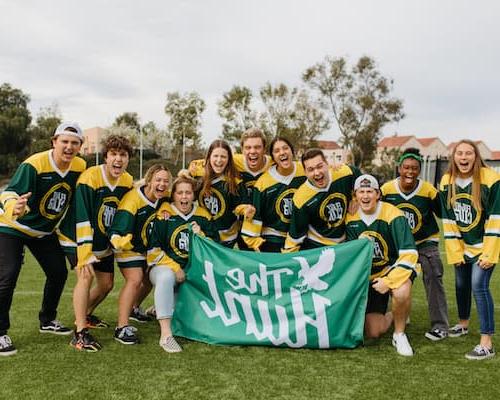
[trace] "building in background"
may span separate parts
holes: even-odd
[[[95,127],[83,130],[84,142],[81,148],[81,154],[85,156],[85,155],[94,154],[101,151],[101,141],[105,131],[102,127]]]

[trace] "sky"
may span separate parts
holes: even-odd
[[[160,127],[166,127],[167,119],[164,110],[167,92],[198,92],[208,105],[203,115],[202,133],[206,144],[221,134],[221,121],[217,114],[217,101],[234,85],[244,85],[257,92],[266,82],[302,86],[301,75],[306,68],[324,60],[326,56],[347,58],[351,64],[364,55],[374,58],[381,74],[394,80],[393,95],[403,100],[406,117],[401,122],[384,127],[384,135],[414,135],[418,137],[440,137],[445,144],[464,138],[482,140],[493,150],[500,150],[500,23],[500,1],[430,0],[409,1],[339,0],[318,1],[292,0],[219,0],[151,0],[137,1],[75,0],[17,1],[0,0],[0,83],[8,82],[31,96],[30,109],[35,118],[41,108],[57,104],[64,119],[77,121],[84,128],[109,126],[122,112],[137,112],[142,123],[152,120]],[[336,141],[339,137],[334,126],[323,138]]]

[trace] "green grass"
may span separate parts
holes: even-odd
[[[38,333],[38,312],[44,278],[40,268],[29,254],[18,282],[11,314],[12,327],[9,333],[19,351],[16,356],[0,358],[0,400],[81,398],[96,399],[300,399],[500,399],[500,357],[482,362],[466,360],[463,355],[479,342],[478,325],[474,310],[469,336],[432,343],[423,336],[429,325],[422,281],[418,278],[414,286],[413,307],[408,333],[416,354],[413,358],[404,358],[397,355],[390,343],[390,334],[373,344],[354,350],[296,350],[255,347],[222,347],[181,340],[185,352],[172,355],[165,353],[158,345],[159,330],[156,323],[138,324],[142,343],[137,346],[123,346],[112,339],[112,329],[96,330],[95,334],[104,347],[100,353],[81,353],[73,350],[68,344],[70,338]],[[123,280],[117,272],[116,288],[98,309],[98,315],[109,321],[116,321],[117,294]],[[72,324],[71,292],[75,277],[71,274],[60,304],[59,317],[67,326]],[[453,284],[453,269],[447,266],[445,276],[450,313],[450,323],[456,323],[456,309]],[[496,272],[492,280],[493,295],[498,297],[500,285]],[[499,312],[496,306],[496,317],[498,322]]]

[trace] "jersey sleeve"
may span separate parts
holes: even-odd
[[[457,224],[456,224],[454,211],[448,203],[447,196],[449,186],[447,183],[447,175],[445,175],[441,181],[440,188],[440,194],[439,198],[441,206],[441,217],[442,221],[444,242],[447,259],[448,264],[452,264],[452,265],[465,263],[464,257],[465,245]]]
[[[132,241],[134,232],[135,221],[138,210],[137,202],[133,200],[135,198],[130,194],[134,192],[128,192],[128,195],[125,195],[120,202],[119,206],[113,220],[113,222],[108,232],[111,244],[116,250],[123,251],[123,250],[128,251],[133,249]]]
[[[87,264],[97,261],[97,259],[92,252],[92,248],[94,228],[91,224],[91,214],[93,209],[95,208],[94,193],[93,189],[85,183],[78,183],[75,194],[76,198],[76,234],[77,250],[78,266],[81,267]]]
[[[167,232],[166,225],[169,220],[161,220],[157,218],[154,220],[147,251],[147,263],[150,268],[157,267],[169,267],[174,273],[181,269],[180,265],[169,257],[164,250],[164,243],[168,242],[164,234]]]
[[[480,257],[481,260],[495,265],[499,260],[500,244],[500,182],[497,175],[497,179],[490,188],[489,195],[487,200],[486,215],[487,218],[485,222],[483,241],[483,251]]]
[[[4,212],[4,217],[11,219],[13,219],[13,211],[19,196],[31,192],[32,194],[28,202],[28,210],[34,206],[35,199],[37,198],[36,193],[36,182],[37,172],[34,166],[28,163],[22,163],[16,171],[5,191],[0,194],[0,199]]]
[[[395,289],[401,286],[404,282],[410,278],[413,273],[417,273],[418,251],[417,253],[415,242],[409,226],[404,216],[399,216],[390,221],[390,230],[392,238],[398,252],[398,257],[394,264],[390,267],[389,272],[382,277],[382,278],[390,289]]]
[[[259,189],[258,184],[254,187],[252,204],[255,208],[255,212],[254,217],[250,220],[244,219],[241,231],[244,242],[251,248],[257,251],[264,241],[261,237],[262,227],[262,207],[265,203],[263,193]]]
[[[305,206],[298,207],[295,201],[295,196],[294,194],[293,208],[291,220],[289,230],[286,237],[283,252],[289,252],[298,251],[301,245],[304,241],[307,235],[309,223],[309,219],[306,208]]]

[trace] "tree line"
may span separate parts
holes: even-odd
[[[219,136],[225,139],[238,150],[240,136],[246,129],[256,126],[261,128],[269,139],[277,135],[286,137],[292,142],[299,153],[306,148],[314,146],[317,139],[331,128],[339,138],[340,145],[350,151],[353,164],[367,171],[374,171],[373,160],[384,125],[404,119],[403,101],[392,95],[394,81],[386,77],[380,72],[374,59],[365,55],[351,65],[345,57],[327,57],[308,68],[301,74],[301,87],[293,87],[283,83],[265,83],[255,94],[250,88],[236,84],[222,95],[217,104],[217,112],[222,121],[222,129]],[[167,92],[165,105],[166,123],[161,128],[151,121],[142,124],[137,112],[126,112],[116,117],[112,125],[106,128],[107,132],[124,134],[131,139],[134,146],[139,149],[141,136],[146,160],[165,159],[174,171],[180,168],[183,143],[186,147],[189,159],[202,157],[205,149],[202,139],[202,115],[206,108],[206,103],[196,91],[187,93]],[[5,82],[0,87],[0,175],[8,176],[27,155],[50,147],[50,138],[55,128],[63,120],[57,104],[41,109],[33,122],[28,106],[31,96]]]

